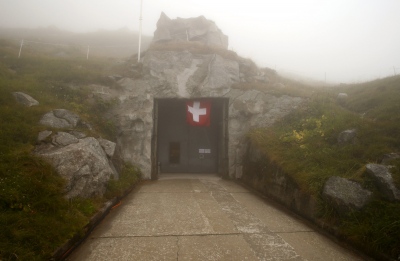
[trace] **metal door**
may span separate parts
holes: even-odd
[[[217,173],[219,168],[219,141],[223,119],[223,112],[222,107],[223,103],[212,100],[210,119],[210,126],[191,126],[186,121],[186,100],[182,99],[160,99],[158,102],[157,150],[158,161],[160,166],[161,173]]]

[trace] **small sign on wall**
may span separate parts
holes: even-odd
[[[211,149],[199,149],[199,153],[206,154],[210,154],[211,153]]]

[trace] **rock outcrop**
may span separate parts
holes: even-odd
[[[86,134],[73,129],[68,132],[59,131],[55,134],[51,131],[46,130],[39,133],[38,138],[39,145],[35,148],[35,153],[47,160],[66,181],[65,194],[66,198],[82,197],[85,198],[103,195],[106,189],[106,185],[111,176],[118,179],[118,174],[111,160],[114,154],[116,144],[110,141],[103,139],[96,139],[92,137],[86,137]],[[53,128],[75,128],[81,120],[79,116],[69,111],[62,109],[58,109],[45,114],[42,118],[41,123]]]
[[[22,92],[14,92],[12,93],[18,103],[22,104],[28,107],[39,105],[39,102],[30,96]]]
[[[79,142],[79,139],[75,137],[75,136],[65,132],[58,132],[57,134],[52,137],[52,143],[56,146],[65,146]]]
[[[355,144],[357,140],[357,130],[355,129],[351,129],[343,131],[339,134],[339,135],[337,139],[338,144],[340,145]]]
[[[142,65],[143,74],[140,79],[124,78],[118,81],[122,91],[115,97],[119,102],[115,108],[112,117],[117,123],[119,132],[117,140],[117,148],[122,156],[124,161],[131,162],[138,165],[142,171],[144,178],[150,178],[151,162],[151,136],[153,128],[153,117],[154,99],[167,98],[181,98],[216,97],[229,98],[229,176],[234,177],[241,177],[242,158],[247,147],[245,135],[251,128],[270,126],[278,119],[288,114],[305,101],[303,98],[285,95],[275,96],[264,91],[248,89],[233,88],[234,85],[241,82],[240,75],[241,69],[250,67],[241,63],[249,62],[243,59],[232,60],[217,54],[195,54],[188,51],[164,51],[148,50],[143,58]]]
[[[341,177],[333,176],[326,181],[324,186],[322,195],[327,201],[331,203],[340,214],[345,215],[348,211],[359,210],[363,208],[370,200],[372,195],[372,192],[362,188],[360,184]]]
[[[68,128],[70,129],[75,128],[80,120],[79,116],[67,110],[63,109],[56,109],[52,111],[47,113],[41,118],[40,123],[43,125],[54,128]]]
[[[400,201],[400,191],[395,185],[393,180],[392,175],[389,170],[388,166],[377,164],[367,164],[366,167],[367,172],[371,178],[373,178],[378,188],[382,194],[387,200],[392,201]]]
[[[65,189],[66,198],[82,197],[86,198],[90,197],[103,195],[106,189],[106,185],[112,175],[113,176],[117,177],[117,174],[114,169],[110,166],[110,162],[107,157],[100,144],[94,137],[89,137],[79,140],[79,141],[60,148],[53,148],[36,152],[51,163],[54,167],[59,175],[61,175],[67,182]]]
[[[271,126],[277,120],[283,117],[300,106],[306,99],[287,95],[274,95],[266,90],[255,90],[251,88],[241,88],[241,84],[250,83],[264,84],[274,88],[284,85],[276,81],[276,72],[267,68],[258,68],[251,60],[241,58],[232,52],[219,48],[203,48],[208,45],[215,45],[226,48],[227,44],[227,37],[216,27],[214,22],[208,20],[203,17],[184,19],[180,18],[173,20],[162,14],[157,24],[154,42],[176,41],[183,40],[188,48],[178,49],[172,42],[173,50],[153,47],[145,52],[140,63],[127,65],[135,71],[128,77],[113,77],[119,88],[113,88],[91,85],[92,95],[105,100],[112,100],[116,101],[113,109],[108,117],[116,123],[118,131],[115,150],[122,160],[137,165],[141,170],[144,179],[151,179],[152,153],[152,137],[154,125],[154,112],[155,100],[168,98],[181,99],[208,98],[224,98],[229,99],[228,127],[229,137],[228,152],[229,150],[229,177],[241,177],[243,156],[247,148],[246,133],[252,128]],[[58,121],[66,122],[50,114],[46,118],[50,118],[60,126],[64,126]],[[182,38],[180,33],[184,33]]]
[[[162,13],[157,23],[157,28],[154,34],[153,42],[168,41],[178,40],[189,41],[194,41],[203,43],[209,45],[221,47],[227,49],[228,45],[228,37],[222,33],[222,32],[216,25],[213,21],[207,20],[204,16],[200,16],[196,18],[191,18],[185,19],[179,18],[175,19],[171,19],[164,13]]]

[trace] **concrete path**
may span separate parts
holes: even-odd
[[[119,207],[112,211],[81,246],[67,259],[72,261],[83,260],[199,260],[336,260],[366,260],[343,248],[324,236],[316,232],[301,220],[288,214],[233,182],[219,179],[218,177],[207,175],[164,175],[160,180],[144,182],[137,190],[126,198]]]

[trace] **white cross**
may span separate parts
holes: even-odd
[[[188,106],[188,110],[193,116],[193,121],[195,122],[199,122],[200,120],[200,116],[208,114],[207,113],[207,109],[205,108],[200,108],[200,102],[196,101],[194,102],[193,103],[193,107]]]

